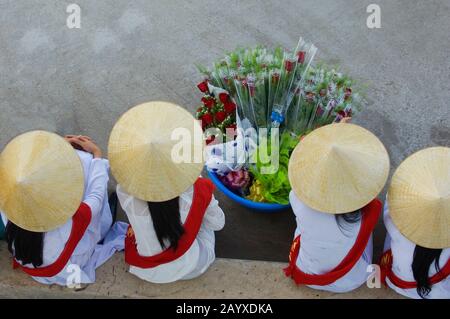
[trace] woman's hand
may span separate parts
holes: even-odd
[[[340,123],[351,123],[352,117],[346,117],[342,119],[341,119]]]
[[[92,154],[94,158],[100,158],[102,157],[102,153],[101,149],[97,146],[91,138],[87,136],[82,136],[69,135],[65,136],[65,138],[73,147],[79,150],[82,150]]]

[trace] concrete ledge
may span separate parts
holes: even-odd
[[[351,293],[343,294],[336,294],[318,291],[305,287],[296,287],[291,280],[286,279],[282,271],[285,264],[272,262],[253,261],[226,259],[217,259],[208,272],[199,278],[187,281],[161,285],[145,282],[127,272],[127,266],[123,263],[123,253],[117,254],[106,264],[97,270],[97,282],[78,291],[57,286],[48,286],[39,284],[20,271],[11,269],[11,260],[4,241],[0,245],[0,297],[5,298],[141,298],[245,298],[266,298],[270,299],[281,298],[401,298],[390,289],[369,289],[364,286]]]

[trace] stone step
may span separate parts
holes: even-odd
[[[397,294],[387,288],[371,289],[364,286],[350,293],[340,294],[331,293],[314,290],[307,287],[298,287],[290,280],[284,276],[282,269],[287,264],[274,262],[240,260],[234,259],[217,259],[207,272],[201,277],[191,280],[167,284],[154,284],[143,281],[128,272],[124,260],[123,253],[118,253],[104,265],[97,270],[97,278],[96,283],[79,289],[71,289],[54,285],[48,286],[37,283],[21,271],[12,269],[10,257],[4,241],[0,245],[0,297],[5,298],[142,298],[188,298],[266,298],[270,299],[283,298],[402,298]]]

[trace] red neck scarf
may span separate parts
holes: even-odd
[[[382,255],[380,263],[381,273],[381,277],[382,281],[386,286],[386,278],[389,278],[390,282],[396,286],[402,289],[417,289],[417,282],[413,281],[414,282],[405,281],[400,278],[392,271],[393,259],[392,251],[389,249]],[[444,267],[439,270],[436,274],[429,278],[430,285],[434,285],[447,278],[450,274],[450,258]]]
[[[176,250],[169,248],[154,256],[141,256],[138,252],[134,233],[130,225],[125,242],[125,260],[127,264],[146,269],[155,267],[175,260],[185,254],[192,245],[196,238],[202,224],[203,218],[205,214],[213,195],[214,186],[210,180],[202,178],[198,178],[194,185],[193,201],[187,218],[184,224],[184,234],[179,238],[178,246]]]
[[[289,266],[284,269],[286,276],[290,277],[298,284],[323,286],[331,284],[344,276],[351,270],[362,255],[366,247],[373,230],[376,225],[382,209],[382,203],[377,199],[375,199],[362,209],[362,218],[360,230],[356,239],[355,243],[341,263],[329,272],[324,274],[308,274],[303,272],[296,264],[300,249],[300,235],[295,239],[292,245],[289,258]]]

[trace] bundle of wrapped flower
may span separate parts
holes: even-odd
[[[261,46],[254,48],[241,48],[227,54],[210,68],[200,66],[199,70],[204,76],[204,80],[198,86],[203,93],[202,106],[197,112],[197,116],[202,122],[208,145],[206,166],[215,183],[223,190],[230,190],[225,193],[245,206],[254,208],[250,202],[259,203],[258,208],[265,209],[260,203],[271,204],[269,211],[286,208],[289,203],[288,161],[292,151],[303,136],[318,127],[340,121],[345,118],[351,117],[355,111],[359,110],[363,100],[353,80],[325,64],[312,64],[318,48],[300,38],[296,48],[291,52],[278,47],[272,50]]]

